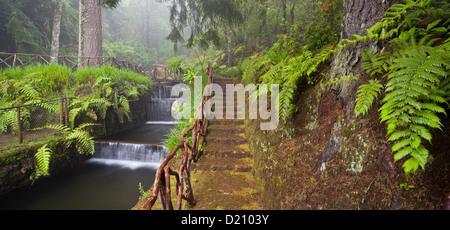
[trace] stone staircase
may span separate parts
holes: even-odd
[[[210,119],[205,138],[206,145],[204,149],[204,157],[196,166],[197,169],[208,170],[233,170],[243,172],[248,172],[252,169],[251,164],[250,153],[247,141],[244,132],[244,121],[241,119],[225,119],[226,113],[226,100],[230,98],[230,97],[224,95],[223,109],[224,111],[224,119]],[[218,79],[214,83],[221,85],[225,95],[226,84],[233,84],[232,80],[224,79]],[[237,98],[234,96],[235,118],[238,111],[242,111],[242,108],[237,108]]]
[[[192,165],[194,169],[191,173],[193,179],[193,189],[195,198],[197,202],[195,206],[190,208],[196,210],[213,210],[217,209],[234,210],[256,210],[261,209],[260,196],[256,184],[252,168],[253,161],[244,132],[244,120],[233,119],[210,119],[208,125],[205,140],[206,144],[203,153],[198,162]],[[215,83],[221,85],[225,93],[225,85],[234,83],[230,80],[226,80],[216,79]],[[226,109],[226,97],[224,94],[224,118]],[[241,111],[241,108],[236,108],[236,99],[235,101],[235,112]]]

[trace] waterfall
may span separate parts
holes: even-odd
[[[167,155],[167,149],[164,145],[148,144],[131,143],[117,142],[109,142],[95,141],[95,153],[89,162],[108,164],[120,165],[124,167],[134,168],[143,167],[150,167],[154,168],[158,167]]]
[[[168,151],[164,145],[152,144],[157,138],[159,144],[161,137],[170,131],[170,127],[173,123],[173,119],[171,115],[171,111],[172,103],[179,97],[171,97],[171,92],[172,86],[166,85],[155,85],[150,99],[147,103],[147,124],[109,137],[107,141],[95,141],[95,155],[89,160],[92,162],[107,164],[121,165],[125,167],[145,167],[150,166],[154,168],[158,167],[166,156]],[[136,141],[144,142],[142,143],[131,143]]]
[[[173,121],[171,114],[171,108],[172,104],[178,97],[171,97],[171,92],[172,86],[164,85],[155,85],[150,101],[147,102],[147,121],[152,122],[156,121],[159,122],[164,121],[166,122]]]

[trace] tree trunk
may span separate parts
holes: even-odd
[[[228,30],[227,37],[227,66],[230,67],[232,66],[232,40],[231,42],[232,38],[232,30],[231,25]]]
[[[266,20],[267,12],[266,3],[262,3],[261,6],[262,7],[261,18],[262,22],[260,26],[259,31],[260,39],[261,39],[265,38],[264,34],[266,25]]]
[[[282,6],[283,20],[282,32],[285,33],[287,33],[288,29],[288,25],[287,12],[287,5],[286,0],[282,0],[281,2]]]
[[[102,44],[102,22],[101,5],[99,4],[99,0],[80,0],[79,5],[79,57],[79,67],[88,66],[96,66],[101,64],[102,60],[101,56],[103,55]]]
[[[62,13],[63,4],[63,0],[58,0],[57,5],[56,3],[55,10],[53,23],[52,40],[50,57],[51,55],[51,63],[58,63],[59,46],[60,28]]]
[[[341,44],[343,39],[350,39],[352,34],[364,35],[366,29],[372,27],[375,23],[379,22],[388,8],[393,4],[393,0],[345,0],[345,9],[343,21],[343,30],[341,40]],[[355,102],[357,89],[363,80],[361,79],[358,81],[352,80],[348,81],[344,80],[339,84],[334,84],[329,86],[328,90],[333,93],[336,101],[344,111],[344,119],[336,121],[331,132],[331,136],[327,144],[326,150],[321,153],[320,159],[327,159],[320,163],[325,163],[341,150],[342,138],[342,126],[346,124],[350,124],[355,117],[354,112]],[[375,48],[377,44],[368,41],[367,43],[360,42],[354,47],[348,44],[347,49],[339,49],[334,56],[329,75],[330,79],[334,79],[342,77],[353,76],[357,76],[362,72],[360,56],[362,50],[370,46]],[[358,76],[361,78],[365,76]]]
[[[345,9],[343,21],[343,30],[341,40],[346,39],[351,39],[352,34],[364,35],[366,30],[381,20],[387,9],[392,5],[395,0],[345,0]],[[364,43],[358,43],[356,47],[349,45],[346,50],[340,49],[336,54],[333,62],[331,66],[330,77],[333,78],[337,78],[350,75],[355,76],[361,72],[361,65],[360,54],[365,48],[377,45],[370,42]],[[331,90],[335,90],[336,95],[347,108],[347,115],[351,115],[354,108],[354,103],[358,81],[343,81],[342,85],[337,85]]]
[[[294,0],[291,5],[290,12],[291,19],[290,20],[290,25],[292,26],[294,24],[295,16],[295,9],[296,3]]]

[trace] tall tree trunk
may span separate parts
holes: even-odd
[[[259,31],[260,39],[264,38],[264,34],[266,25],[266,20],[267,12],[266,3],[262,3],[261,8],[262,6],[261,19],[262,17],[262,22],[260,26]]]
[[[381,20],[386,10],[397,0],[345,0],[345,9],[343,21],[343,30],[341,40],[346,39],[351,39],[352,34],[364,35],[366,30]],[[355,47],[349,45],[346,50],[340,49],[336,54],[331,67],[330,77],[332,78],[351,75],[356,76],[361,70],[361,65],[360,54],[362,50],[370,46],[377,45],[370,42],[364,43],[360,43]],[[343,81],[342,85],[337,85],[333,90],[337,91],[337,95],[347,107],[347,115],[350,115],[354,108],[354,102],[356,94],[357,81]]]
[[[394,0],[345,0],[345,9],[343,21],[343,30],[341,40],[346,39],[350,39],[352,34],[364,35],[365,31],[376,23],[380,21],[387,9],[392,5]],[[355,118],[354,111],[357,88],[364,79],[358,81],[352,80],[348,81],[344,80],[341,84],[337,84],[330,86],[328,90],[334,94],[335,100],[344,111],[344,119],[336,121],[332,130],[330,138],[325,151],[321,155],[321,159],[332,159],[335,154],[341,150],[342,135],[341,131],[344,124],[350,124]],[[356,76],[362,71],[360,56],[362,50],[370,46],[375,48],[377,44],[369,42],[366,43],[358,43],[354,48],[351,44],[345,49],[339,49],[334,56],[329,75],[331,79],[349,76]]]
[[[288,31],[288,27],[287,10],[287,4],[286,0],[282,0],[281,2],[282,6],[283,20],[282,32],[285,33]]]
[[[294,23],[295,18],[295,14],[296,0],[291,0],[290,16],[291,17],[290,20],[290,25],[292,26]]]
[[[232,30],[231,25],[228,30],[227,37],[227,66],[230,67],[231,67],[232,63],[232,40],[231,42],[232,38]]]
[[[63,4],[63,0],[58,0],[57,5],[56,3],[55,10],[53,23],[52,40],[50,57],[51,55],[51,63],[58,63],[59,46],[60,28],[62,13]]]
[[[93,66],[100,65],[102,61],[101,55],[103,55],[102,42],[102,22],[101,5],[99,4],[99,0],[80,0],[79,5],[79,50],[78,55],[80,56],[79,61],[79,67],[88,66]]]

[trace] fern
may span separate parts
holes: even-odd
[[[378,80],[369,80],[369,84],[364,84],[359,87],[357,92],[358,94],[354,111],[356,116],[360,115],[364,115],[368,112],[372,105],[374,100],[375,100],[383,87],[379,82]]]
[[[441,3],[435,2],[431,0],[419,0],[415,1],[409,0],[404,0],[405,4],[395,4],[390,7],[385,14],[382,20],[365,31],[366,35],[362,36],[358,35],[352,35],[351,39],[344,39],[342,44],[338,45],[340,47],[345,49],[351,43],[354,47],[359,42],[363,42],[365,43],[370,40],[376,41],[390,39],[398,35],[400,30],[401,31],[412,27],[414,23],[419,22],[424,15],[441,15],[448,17],[447,9],[449,5],[448,4],[444,5]],[[437,33],[447,33],[447,29],[444,27],[434,27],[438,24],[443,22],[434,20],[433,24],[429,24],[428,29],[418,29],[425,34],[428,30]]]
[[[65,139],[69,145],[73,143],[75,143],[75,145],[78,151],[82,154],[84,154],[89,155],[94,153],[95,151],[95,142],[93,141],[93,137],[90,136],[89,132],[86,131],[79,128],[78,128],[69,133],[65,138]]]
[[[436,128],[441,129],[442,125],[437,114],[446,112],[442,105],[448,104],[450,97],[450,81],[448,77],[449,65],[449,39],[443,39],[447,34],[447,26],[450,20],[436,19],[436,17],[448,18],[447,9],[449,5],[428,0],[405,0],[403,4],[395,4],[389,8],[382,20],[367,30],[365,36],[353,36],[354,40],[344,40],[342,47],[362,41],[383,39],[388,40],[394,51],[393,53],[388,52],[378,53],[371,49],[365,51],[362,55],[363,62],[362,66],[365,71],[373,76],[380,75],[387,77],[388,81],[384,89],[385,93],[380,110],[380,119],[387,124],[388,141],[394,142],[392,149],[395,161],[404,160],[403,167],[406,174],[414,172],[420,167],[423,169],[428,161],[429,153],[422,142],[432,140],[430,129]],[[355,115],[365,114],[383,86],[379,84],[378,80],[370,80],[368,84],[360,86],[355,108]],[[435,19],[424,28],[416,27],[423,18],[431,18]],[[434,46],[437,42],[441,45]]]
[[[40,100],[40,94],[37,90],[36,87],[29,84],[27,84],[20,87],[19,91],[23,96],[26,100]]]
[[[36,163],[36,171],[32,177],[33,180],[41,176],[48,176],[49,174],[49,168],[50,160],[52,152],[47,146],[47,144],[45,144],[45,145],[38,149],[38,150],[35,155]]]
[[[388,80],[385,90],[387,94],[383,100],[384,104],[380,109],[381,113],[380,117],[382,122],[386,122],[388,129],[389,141],[396,141],[396,143],[392,148],[392,152],[395,153],[394,160],[397,161],[409,156],[409,159],[404,162],[403,167],[407,174],[416,171],[419,166],[423,169],[426,165],[429,152],[422,144],[423,139],[431,142],[432,137],[429,130],[431,128],[441,128],[442,125],[436,113],[445,113],[445,109],[440,105],[447,102],[444,97],[445,94],[440,85],[443,80],[447,78],[447,71],[449,64],[449,59],[448,54],[440,51],[435,47],[431,47],[427,37],[422,38],[417,44],[413,35],[407,44],[396,44],[397,50],[394,54],[393,64],[389,67]]]
[[[59,131],[64,134],[64,139],[68,145],[70,145],[74,143],[77,149],[80,153],[90,155],[88,154],[93,154],[95,150],[94,147],[95,141],[94,143],[93,138],[90,134],[86,129],[86,128],[94,126],[98,126],[100,124],[92,123],[83,123],[83,124],[76,128],[77,129],[72,129],[63,125],[48,125],[42,128],[45,128],[54,129]]]
[[[374,49],[370,48],[361,53],[361,56],[363,61],[362,68],[368,73],[372,76],[376,74],[382,74],[387,72],[388,68],[388,59],[391,53],[387,52],[379,53],[374,50]]]

